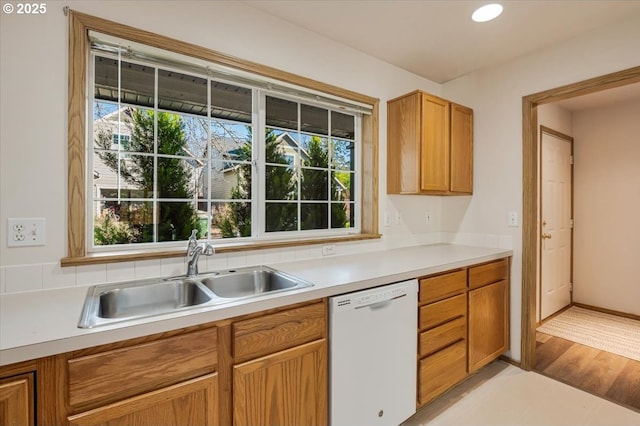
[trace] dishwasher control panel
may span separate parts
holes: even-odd
[[[340,296],[334,297],[331,299],[332,309],[336,312],[362,308],[383,302],[393,300],[407,295],[407,285],[392,285],[394,284],[381,287]]]

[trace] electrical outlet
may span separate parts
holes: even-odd
[[[8,218],[7,235],[7,246],[12,247],[37,246],[45,245],[46,238],[46,229],[45,225],[46,221],[44,218],[26,218],[22,219]]]
[[[325,256],[332,256],[336,254],[335,249],[335,245],[324,245],[322,248],[322,255]]]
[[[515,227],[519,226],[518,215],[519,214],[515,211],[510,211],[508,214],[508,226],[511,227]]]
[[[425,214],[425,221],[428,225],[431,221],[431,213],[430,211],[426,211]]]

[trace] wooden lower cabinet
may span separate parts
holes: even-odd
[[[466,341],[462,340],[435,353],[419,361],[418,377],[418,405],[420,406],[432,400],[465,378],[467,374],[467,354]]]
[[[467,269],[461,269],[420,279],[418,318],[418,350],[417,407],[419,408],[437,397],[466,377],[467,371]]]
[[[495,283],[469,291],[469,372],[473,372],[492,361],[508,349],[509,343],[508,310],[508,295],[507,280],[501,280]]]
[[[7,426],[23,426],[34,425],[34,397],[33,374],[29,373],[4,379],[0,379],[0,425]]]
[[[92,426],[103,425],[114,426],[118,425],[155,426],[159,425],[174,426],[192,425],[213,426],[218,426],[217,403],[217,391],[218,387],[217,374],[211,374],[165,388],[144,394],[73,416],[67,418],[70,426]]]
[[[326,299],[256,313],[199,326],[80,350],[51,357],[51,369],[42,377],[55,377],[50,388],[56,393],[47,407],[53,414],[43,424],[68,424],[73,426],[122,425],[153,426],[158,425],[259,426],[325,426],[328,418],[327,309]]]
[[[325,338],[312,342],[234,366],[233,377],[233,426],[251,426],[255,425],[268,426],[321,426],[327,424],[327,343]]]
[[[430,402],[480,368],[497,358],[509,348],[509,257],[468,267],[421,278],[420,283],[418,337],[418,376],[417,380],[418,396],[417,404],[418,408]]]

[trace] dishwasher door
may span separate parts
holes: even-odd
[[[330,426],[397,426],[416,412],[417,302],[418,283],[416,279],[330,298]]]

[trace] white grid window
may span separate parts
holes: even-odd
[[[93,169],[88,184],[93,196],[88,205],[90,246],[93,250],[150,246],[186,241],[194,228],[199,238],[224,242],[360,233],[358,190],[361,175],[358,167],[360,114],[347,110],[339,103],[315,102],[307,97],[298,97],[261,86],[212,77],[210,73],[193,71],[195,67],[125,57],[119,52],[93,51],[90,58],[90,99],[93,118],[90,128],[89,165]]]

